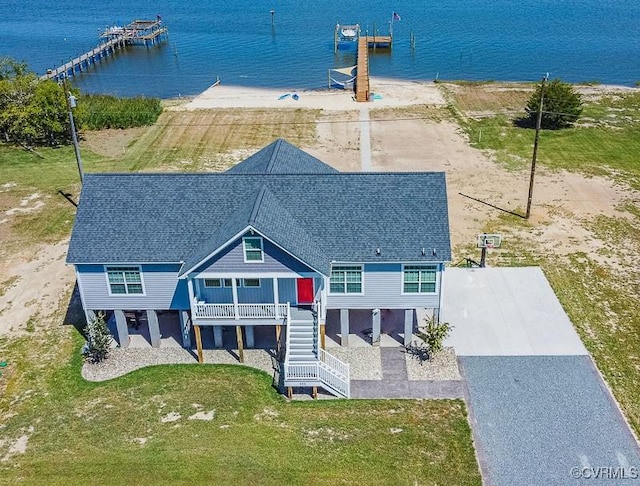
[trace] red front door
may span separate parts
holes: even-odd
[[[297,296],[298,304],[312,304],[314,299],[314,282],[313,278],[297,278]]]

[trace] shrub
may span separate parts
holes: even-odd
[[[555,130],[572,126],[579,118],[582,112],[582,102],[581,95],[569,84],[565,83],[558,79],[555,79],[545,85],[542,112],[541,128],[546,129],[551,129]],[[542,89],[542,83],[536,89],[529,99],[525,109],[527,114],[521,122],[528,126],[535,127],[537,119]]]
[[[108,355],[111,345],[112,337],[105,321],[104,313],[100,313],[87,324],[85,330],[85,334],[87,341],[82,352],[86,360],[91,363],[98,363],[104,360]]]

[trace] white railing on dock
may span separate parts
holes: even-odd
[[[266,303],[250,304],[237,304],[237,315],[236,312],[236,306],[232,303],[220,304],[216,304],[200,302],[195,302],[194,307],[195,308],[196,318],[227,319],[277,319],[287,317],[287,304],[270,304]]]

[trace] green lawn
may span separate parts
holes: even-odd
[[[464,404],[461,400],[421,401],[324,401],[288,402],[271,387],[271,377],[261,372],[239,366],[181,365],[146,368],[109,382],[94,384],[80,379],[79,336],[71,326],[12,342],[0,341],[0,353],[9,359],[10,386],[0,401],[2,436],[0,458],[6,455],[11,443],[23,435],[29,437],[25,451],[0,462],[2,484],[292,484],[437,484],[481,485]],[[212,421],[187,419],[198,411],[215,412]],[[163,423],[161,419],[172,413],[181,415],[177,421]]]
[[[640,190],[640,99],[640,95],[635,93],[619,97],[606,97],[600,100],[586,103],[581,124],[574,128],[554,131],[545,130],[541,131],[538,155],[538,160],[541,166],[551,169],[563,169],[595,175],[612,175]],[[517,170],[530,166],[534,135],[534,130],[516,127],[512,118],[505,115],[499,115],[477,119],[468,119],[463,122],[472,144],[481,149],[487,149],[496,154],[498,161],[510,168]]]

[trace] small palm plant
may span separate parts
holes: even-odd
[[[415,341],[406,347],[407,352],[411,354],[418,359],[421,363],[430,359],[442,349],[444,340],[448,337],[453,327],[448,322],[441,322],[433,316],[429,316],[424,319],[425,325],[419,327],[415,335],[420,339],[419,343]]]

